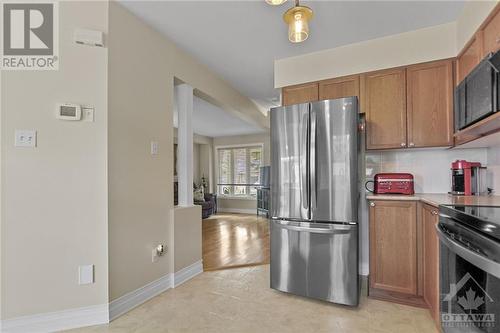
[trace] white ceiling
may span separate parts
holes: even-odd
[[[315,16],[310,24],[311,35],[305,43],[293,44],[287,40],[287,28],[282,19],[282,13],[292,6],[293,0],[276,7],[267,5],[263,0],[249,1],[135,1],[122,0],[123,5],[167,36],[181,47],[224,78],[243,94],[264,104],[275,101],[279,94],[273,87],[273,60],[340,46],[362,41],[449,22],[456,20],[463,8],[464,1],[304,1],[300,3],[312,7]]]
[[[194,95],[193,106],[193,132],[200,135],[211,137],[218,137],[240,135],[253,134],[265,132],[262,128],[244,121],[238,117],[229,113],[214,105]],[[178,128],[178,114],[176,109],[174,109],[174,127]]]

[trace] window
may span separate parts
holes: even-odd
[[[253,197],[257,194],[254,185],[260,184],[260,167],[262,163],[262,146],[250,146],[246,147],[226,147],[217,149],[218,167],[218,194],[225,196],[242,197]]]

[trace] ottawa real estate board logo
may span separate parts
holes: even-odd
[[[2,33],[0,69],[5,70],[58,70],[58,3],[48,1],[42,2],[26,3],[18,1],[1,1]]]

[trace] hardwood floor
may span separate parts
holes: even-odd
[[[247,214],[239,214],[219,213],[202,221],[202,237],[203,265],[205,271],[264,264],[269,264],[269,221],[265,218]]]

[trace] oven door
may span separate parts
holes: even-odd
[[[440,221],[437,227],[437,231],[440,241],[440,303],[441,325],[444,332],[500,332],[500,243],[488,238],[477,232],[462,225],[450,217],[441,214]]]

